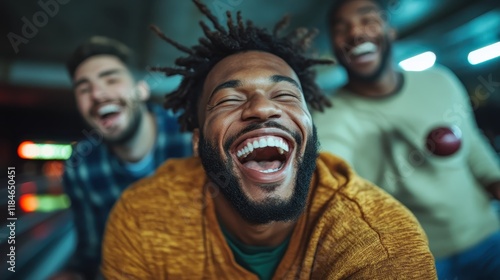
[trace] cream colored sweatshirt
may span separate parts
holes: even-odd
[[[334,153],[349,162],[358,174],[383,188],[409,208],[421,223],[429,238],[431,250],[437,258],[446,257],[475,245],[500,228],[498,219],[491,208],[490,198],[484,189],[489,183],[500,180],[500,169],[493,150],[485,141],[476,126],[469,100],[462,85],[449,70],[442,68],[435,68],[422,72],[404,72],[404,85],[399,92],[388,97],[378,98],[369,98],[345,91],[338,92],[331,99],[334,107],[325,112],[314,115],[322,150]],[[427,134],[435,127],[456,125],[462,133],[462,144],[459,150],[451,156],[441,157],[431,154],[425,147]]]

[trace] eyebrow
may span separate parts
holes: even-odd
[[[115,74],[122,72],[123,72],[123,69],[111,69],[102,72],[98,74],[98,77],[101,78]],[[89,82],[90,81],[86,78],[81,78],[83,79],[80,79],[74,83],[73,88],[76,88],[82,84],[85,83]]]
[[[287,82],[291,84],[301,91],[302,93],[302,89],[299,83],[293,79],[289,77],[280,75],[274,75],[270,77],[271,81],[275,83],[283,82]]]
[[[241,81],[239,80],[230,80],[228,81],[218,85],[212,92],[210,95],[208,100],[210,100],[212,97],[216,92],[226,88],[236,88],[242,85]]]

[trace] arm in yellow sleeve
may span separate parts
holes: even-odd
[[[138,222],[133,210],[129,209],[123,200],[119,200],[114,207],[109,217],[106,228],[102,249],[103,257],[101,265],[101,270],[105,279],[113,280],[114,279],[153,279],[149,273],[145,258],[144,249],[142,245],[142,237]]]

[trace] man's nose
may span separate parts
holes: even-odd
[[[97,84],[93,84],[92,87],[91,91],[91,95],[94,100],[100,100],[104,99],[107,95],[105,87],[104,87],[101,85]]]
[[[349,37],[353,40],[358,40],[366,36],[367,35],[366,33],[365,26],[361,24],[352,24],[349,29],[348,32]]]
[[[271,100],[265,95],[256,93],[257,94],[252,95],[246,103],[244,109],[242,113],[242,120],[260,120],[264,121],[273,118],[280,118],[282,114],[282,111],[275,102]]]

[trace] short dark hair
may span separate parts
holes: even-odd
[[[334,16],[341,7],[346,3],[354,0],[336,0],[335,2],[334,0],[328,11],[327,16],[327,25],[329,29],[330,27]],[[388,5],[387,1],[383,0],[367,0],[374,3],[379,7],[381,11],[386,11],[388,6]]]
[[[300,28],[285,36],[279,37],[280,31],[288,25],[289,18],[285,17],[276,24],[272,33],[265,29],[254,26],[252,21],[248,21],[244,24],[241,16],[241,12],[237,11],[236,22],[233,21],[231,12],[227,11],[227,31],[207,7],[198,0],[193,0],[198,9],[211,21],[215,30],[211,30],[202,20],[200,24],[205,36],[199,39],[199,45],[188,48],[176,42],[165,35],[155,26],[150,26],[161,38],[189,56],[180,58],[175,61],[176,67],[155,67],[151,69],[165,73],[167,76],[182,75],[183,79],[178,89],[167,95],[164,108],[171,109],[175,112],[180,111],[179,122],[183,130],[191,131],[199,127],[198,118],[198,104],[206,76],[214,66],[224,58],[234,54],[253,50],[267,52],[277,56],[284,60],[296,73],[302,86],[305,100],[313,109],[322,110],[326,106],[331,106],[330,102],[321,92],[315,81],[315,73],[310,66],[325,64],[332,64],[333,60],[305,58],[305,53],[318,31]]]
[[[76,70],[79,65],[84,61],[89,58],[93,56],[100,55],[111,55],[116,57],[126,65],[130,66],[133,54],[131,50],[124,44],[114,39],[102,36],[94,36],[89,38],[76,48],[72,55],[68,60],[66,64],[66,67],[71,77],[73,78]]]

